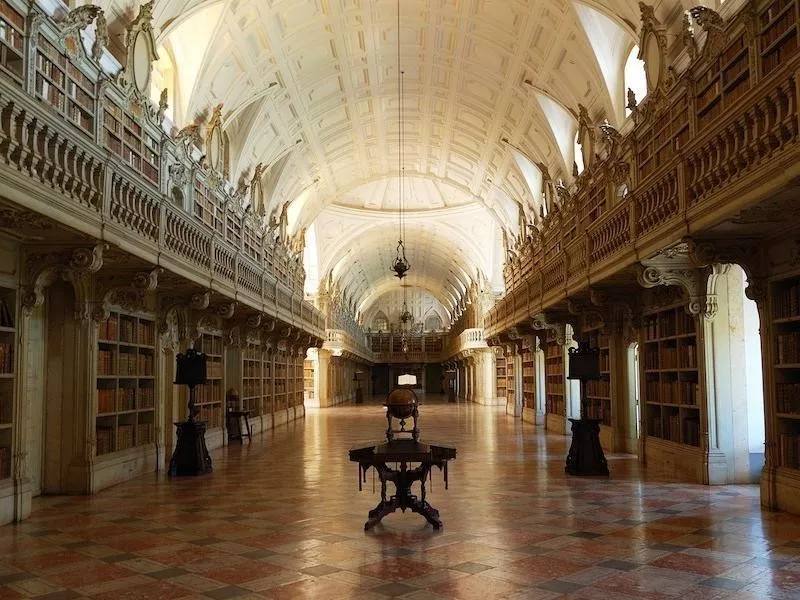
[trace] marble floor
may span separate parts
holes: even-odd
[[[459,455],[451,465],[449,491],[436,472],[428,500],[440,510],[445,529],[435,533],[420,516],[411,513],[390,515],[373,533],[362,532],[367,511],[377,503],[370,475],[362,492],[358,492],[357,467],[347,461],[347,448],[359,441],[381,438],[385,427],[384,412],[378,404],[309,411],[305,421],[281,427],[243,446],[235,445],[213,453],[215,473],[202,478],[173,481],[151,474],[88,497],[48,497],[35,500],[33,518],[19,525],[0,527],[0,598],[176,599],[181,598],[362,599],[396,597],[412,599],[635,599],[639,598],[732,599],[800,598],[800,517],[760,511],[757,486],[706,487],[667,481],[650,472],[644,477],[633,456],[609,456],[612,475],[609,480],[568,478],[564,474],[565,439],[548,436],[492,408],[429,402],[423,405],[420,424],[423,438],[454,441]]]

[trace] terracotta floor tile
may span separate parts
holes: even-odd
[[[438,470],[428,488],[428,500],[440,510],[445,530],[435,533],[418,514],[391,514],[371,533],[362,532],[368,510],[377,504],[370,476],[363,492],[357,492],[356,467],[347,461],[347,448],[365,439],[380,439],[386,424],[379,403],[310,411],[304,421],[256,435],[252,444],[213,451],[214,472],[206,477],[178,479],[143,477],[116,486],[91,497],[44,497],[35,499],[32,518],[14,526],[0,527],[0,598],[5,600],[58,589],[103,599],[167,600],[231,594],[274,599],[371,600],[410,588],[402,597],[417,600],[548,600],[568,597],[572,600],[723,600],[797,600],[800,596],[800,517],[760,511],[758,486],[705,486],[682,483],[653,470],[644,472],[634,456],[610,455],[610,479],[569,478],[562,472],[569,438],[550,436],[493,408],[424,400],[420,421],[423,439],[453,440],[459,455],[450,465],[450,489],[445,492]],[[726,589],[702,584],[711,577],[741,585],[741,589]]]

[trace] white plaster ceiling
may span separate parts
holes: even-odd
[[[608,55],[617,60],[634,42],[639,19],[638,0],[591,0],[580,3],[564,0],[402,0],[399,29],[396,0],[221,0],[224,5],[196,0],[162,0],[155,6],[156,28],[161,42],[187,48],[194,43],[203,59],[191,84],[183,82],[179,93],[187,120],[220,103],[231,148],[231,179],[258,164],[281,164],[270,184],[267,211],[272,215],[289,202],[289,224],[292,231],[315,226],[320,278],[331,270],[364,311],[393,280],[388,270],[396,242],[398,154],[398,39],[404,76],[403,122],[405,139],[406,205],[411,212],[406,242],[412,267],[408,282],[432,291],[449,311],[463,298],[463,287],[480,274],[496,289],[502,286],[502,228],[514,236],[518,230],[518,206],[529,215],[537,204],[514,157],[515,148],[555,178],[571,179],[571,143],[578,103],[586,105],[594,117],[619,121],[619,90],[608,90]],[[613,30],[606,20],[617,27],[615,53],[598,56],[590,43],[586,22],[601,23],[606,38]],[[209,37],[187,39],[180,21],[205,12],[216,22]],[[681,14],[679,1],[658,4],[656,14]],[[110,0],[118,8],[129,0]],[[598,20],[592,10],[606,15]]]

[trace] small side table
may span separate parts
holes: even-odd
[[[228,410],[226,416],[226,422],[228,438],[230,440],[239,440],[241,445],[243,442],[243,437],[247,437],[249,441],[252,441],[251,434],[251,428],[249,422],[250,411],[240,411]],[[244,418],[245,426],[244,432],[241,427],[241,419]]]

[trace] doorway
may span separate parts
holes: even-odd
[[[57,282],[48,288],[45,305],[45,347],[44,356],[45,368],[44,407],[42,439],[42,469],[41,486],[43,494],[55,494],[69,492],[69,465],[73,458],[77,423],[76,375],[80,366],[76,362],[76,325],[74,312],[75,300],[73,288],[65,282]]]

